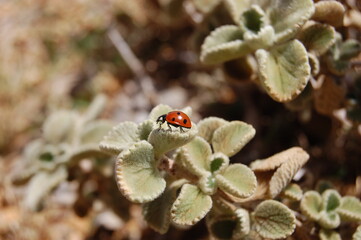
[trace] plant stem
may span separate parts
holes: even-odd
[[[152,105],[155,105],[157,101],[156,100],[157,96],[153,85],[151,77],[147,74],[141,62],[135,55],[120,33],[115,26],[111,26],[108,31],[107,34],[111,41],[114,45],[125,62],[131,70],[135,76],[143,93],[148,99]]]

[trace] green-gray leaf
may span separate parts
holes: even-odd
[[[96,143],[98,144],[103,138],[111,129],[113,125],[110,121],[104,120],[99,120],[97,121],[89,122],[88,124],[84,126],[84,129],[82,129],[81,136],[81,143],[85,144],[90,143]]]
[[[31,178],[27,188],[24,201],[24,205],[29,209],[36,210],[39,206],[44,197],[50,193],[50,191],[60,184],[61,182],[65,181],[68,175],[67,171],[65,167],[58,167],[55,171],[51,172],[44,171],[38,172],[35,176]]]
[[[287,207],[281,203],[273,200],[266,200],[258,205],[253,213],[254,225],[256,230],[262,237],[272,239],[285,238],[293,233],[296,226],[295,221],[295,217],[291,210]]]
[[[170,130],[160,129],[159,128],[152,130],[148,138],[149,143],[151,143],[154,148],[155,158],[158,159],[164,154],[168,152],[184,145],[190,142],[196,136],[198,132],[196,124],[195,125],[192,121],[192,125],[191,129],[184,130],[184,132],[177,129]]]
[[[184,184],[181,190],[177,199],[174,203],[171,209],[171,216],[173,220],[176,224],[183,225],[193,225],[203,218],[208,212],[212,206],[212,200],[210,196],[206,195],[197,187],[193,185],[189,184]]]
[[[219,187],[227,193],[239,198],[245,198],[251,196],[255,191],[257,186],[257,182],[256,177],[252,170],[245,165],[241,164],[232,164],[219,174],[216,175],[216,179]]]
[[[123,122],[112,128],[112,129],[104,138],[102,142],[101,140],[99,147],[104,151],[114,154],[118,154],[125,149],[126,149],[131,145],[140,140],[138,134],[138,125],[132,122]]]
[[[295,32],[313,15],[314,11],[314,5],[312,0],[271,0],[269,5],[268,16],[271,24],[275,30],[276,34],[276,41],[279,42],[284,41],[293,37]]]
[[[67,153],[66,160],[67,163],[73,165],[77,163],[81,160],[87,158],[109,158],[110,156],[108,153],[102,152],[99,148],[98,144],[84,144],[73,149]]]
[[[352,221],[361,221],[361,203],[359,199],[355,197],[349,196],[344,196],[341,201],[341,205],[337,210],[337,211],[342,218],[342,219]]]
[[[154,121],[155,122],[158,118],[160,116],[164,114],[166,114],[171,111],[172,111],[172,108],[170,106],[162,104],[160,104],[158,105],[152,109],[149,115],[149,119]]]
[[[201,54],[200,58],[203,63],[208,64],[217,64],[244,56],[252,51],[249,47],[243,40],[243,34],[242,30],[238,27],[233,25],[224,25],[216,29],[208,36],[206,38],[201,48]]]
[[[154,126],[155,126],[154,121],[150,120],[147,120],[138,125],[138,135],[140,140],[147,140],[151,131],[153,130]]]
[[[246,210],[242,208],[238,208],[235,212],[235,213],[237,220],[237,224],[235,229],[233,233],[233,237],[237,239],[241,239],[243,236],[247,235],[250,231],[250,219],[249,212]]]
[[[185,156],[184,160],[190,171],[195,174],[199,176],[201,176],[210,171],[211,163],[211,157],[212,151],[210,145],[202,138],[198,136],[196,136],[192,141],[187,144],[182,148],[184,156]]]
[[[303,194],[302,190],[300,186],[294,183],[290,183],[284,190],[284,195],[292,200],[297,201],[301,200],[303,195]]]
[[[318,192],[314,191],[307,191],[304,195],[301,201],[300,206],[301,209],[304,214],[312,220],[317,221],[319,220],[320,216],[320,212],[322,208],[322,198],[320,194]]]
[[[51,114],[46,120],[43,126],[44,135],[44,139],[49,142],[55,144],[62,142],[66,142],[70,141],[73,134],[76,123],[77,117],[76,113],[71,111],[67,111],[63,110],[65,111],[58,111]]]
[[[215,117],[209,117],[202,120],[197,124],[198,128],[198,135],[200,136],[210,143],[212,142],[213,135],[215,130],[227,123],[227,121],[221,118]]]
[[[240,18],[243,12],[247,10],[247,9],[251,7],[252,1],[250,0],[244,0],[240,1],[236,0],[224,0],[226,6],[232,17],[234,22],[237,24],[241,23],[240,22]]]
[[[205,14],[209,13],[222,1],[220,0],[193,0],[193,3],[197,9],[201,12]]]
[[[255,133],[255,129],[250,125],[240,121],[232,121],[220,127],[214,132],[212,141],[212,145],[215,152],[221,152],[230,157],[234,155],[238,152],[254,137]]]
[[[313,52],[314,53],[318,56],[323,54],[334,44],[336,40],[335,36],[335,32],[334,28],[329,25],[317,23],[310,25],[303,29],[299,34],[298,38],[304,45],[309,52]]]
[[[361,225],[359,225],[356,230],[354,234],[353,233],[353,238],[351,239],[356,240],[361,240]]]
[[[107,100],[107,97],[103,94],[98,94],[91,103],[87,110],[86,111],[83,116],[83,121],[86,122],[84,123],[89,122],[95,119],[100,115],[103,110]]]
[[[336,231],[324,229],[321,229],[319,233],[319,236],[320,240],[341,240],[340,234]]]
[[[324,210],[320,212],[320,218],[318,221],[318,222],[323,228],[328,229],[332,229],[337,228],[340,224],[341,220],[340,217],[337,212],[333,211],[334,212],[328,212]]]
[[[116,161],[116,180],[119,188],[123,195],[131,201],[139,203],[144,203],[152,201],[162,194],[166,185],[165,181],[156,167],[155,162],[153,148],[151,144],[143,140],[133,145],[127,150],[120,153]]]
[[[183,179],[173,183],[171,186],[167,187],[163,194],[152,202],[146,203],[143,206],[143,212],[144,218],[147,222],[150,227],[159,233],[163,234],[167,232],[170,224],[170,210],[172,205],[176,198],[176,192],[183,182]]]
[[[297,40],[293,40],[274,48],[269,52],[263,49],[257,50],[256,55],[259,66],[260,80],[268,94],[275,100],[281,102],[290,101],[300,94],[305,87],[310,77],[310,69],[307,52],[302,43]]]
[[[322,193],[322,197],[323,201],[322,209],[328,212],[334,211],[340,206],[341,202],[341,197],[339,193],[335,190],[331,189],[328,189]]]

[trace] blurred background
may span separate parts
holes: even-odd
[[[209,11],[219,1],[211,0],[72,0],[0,0],[0,239],[209,239],[203,220],[192,228],[179,230],[173,227],[163,236],[148,228],[142,218],[140,206],[126,201],[117,189],[112,173],[114,159],[101,157],[98,163],[86,157],[71,164],[49,165],[59,149],[37,142],[44,137],[47,122],[60,111],[70,111],[78,116],[85,116],[100,100],[102,110],[97,118],[114,124],[124,121],[140,122],[146,119],[150,110],[161,102],[174,108],[193,107],[192,121],[197,122],[205,117],[215,116],[230,120],[240,120],[252,124],[257,131],[256,136],[232,161],[247,164],[256,159],[266,157],[293,146],[302,146],[312,156],[300,181],[306,189],[314,189],[320,182],[334,185],[341,193],[361,197],[361,106],[361,54],[353,59],[347,72],[338,76],[323,70],[325,77],[333,79],[334,85],[317,93],[315,99],[304,104],[282,104],[271,99],[254,81],[258,77],[253,69],[240,68],[237,62],[229,62],[220,66],[206,66],[199,62],[200,49],[205,37],[216,27],[229,22],[221,6]],[[346,7],[345,25],[336,30],[345,38],[361,39],[361,5],[358,0],[339,1]],[[44,165],[32,162],[36,151],[44,151],[39,156]],[[52,182],[43,187],[42,182]],[[36,190],[44,192],[39,195]]]

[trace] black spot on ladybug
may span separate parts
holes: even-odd
[[[172,118],[172,121],[175,121],[175,118]]]
[[[185,125],[187,123],[187,119],[184,119],[183,122]]]
[[[177,115],[180,115],[182,113],[178,112],[177,111]]]

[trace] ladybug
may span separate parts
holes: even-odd
[[[180,128],[181,132],[184,132],[183,128],[185,128],[190,129],[192,125],[191,124],[190,118],[184,113],[180,111],[172,111],[168,113],[160,116],[159,116],[156,122],[157,124],[159,123],[160,124],[159,127],[160,128],[163,123],[166,122],[170,130],[171,130],[170,124],[171,125],[177,128],[178,127]]]

